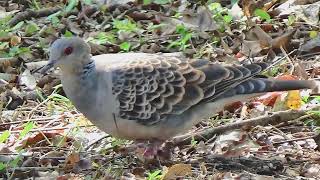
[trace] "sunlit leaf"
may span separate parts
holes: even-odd
[[[131,44],[128,42],[124,42],[120,44],[120,49],[125,51],[128,52],[130,50]]]
[[[7,165],[2,162],[0,162],[0,171],[1,171],[5,170],[7,166],[5,166]]]
[[[309,34],[310,38],[314,39],[315,38],[318,36],[318,32],[316,31],[310,31]]]
[[[37,1],[38,0],[32,0],[32,3],[35,8],[35,9],[40,10],[40,8],[41,10],[40,5]]]
[[[146,5],[153,3],[152,2],[152,0],[143,0],[143,4]]]
[[[147,180],[157,180],[161,179],[162,175],[161,177],[161,170],[157,170],[151,173],[149,171],[148,175]]]
[[[14,57],[25,53],[29,53],[31,52],[30,47],[19,47],[15,46],[11,48],[10,47],[9,54],[8,53],[9,57]]]
[[[73,37],[73,36],[72,32],[71,32],[67,30],[66,31],[64,34],[64,37]]]
[[[67,5],[65,10],[67,11],[65,12],[69,12],[73,10],[77,4],[78,2],[78,0],[68,0],[68,5]]]
[[[213,11],[221,8],[221,4],[219,3],[213,3],[209,4],[208,8],[209,6],[209,10]]]
[[[120,31],[132,32],[136,30],[137,30],[137,25],[133,22],[129,21],[131,20],[125,19],[123,20],[114,20],[113,24],[114,28],[118,29]]]
[[[21,152],[19,155],[15,157],[11,162],[10,160],[9,166],[12,167],[17,167],[19,162],[23,160],[22,159]]]
[[[232,16],[230,15],[227,15],[223,16],[223,18],[226,23],[230,23],[232,20]]]
[[[288,23],[287,21],[288,26],[290,26],[296,21],[296,17],[293,15],[289,15],[288,18]]]
[[[297,110],[298,109],[302,106],[302,99],[300,93],[300,91],[298,90],[290,90],[292,91],[288,91],[288,94],[286,98],[286,106],[291,109]]]
[[[12,31],[18,30],[24,25],[24,21],[22,21],[20,22],[10,29]]]
[[[59,25],[60,21],[61,20],[57,17],[63,12],[61,11],[59,11],[55,13],[48,16],[47,19],[50,20],[53,26],[56,27]]]
[[[39,26],[33,22],[30,22],[30,24],[29,22],[25,28],[25,32],[27,36],[29,36],[33,34],[39,30]]]
[[[100,32],[99,34],[93,37],[89,37],[87,40],[87,41],[97,44],[115,43],[116,39],[115,33],[114,35],[112,32],[105,33],[107,32]]]
[[[0,31],[0,38],[4,38],[9,36],[8,35],[9,33],[5,31],[1,30],[3,31]]]
[[[53,16],[51,19],[51,22],[54,27],[57,27],[60,22],[60,20],[57,16]]]
[[[258,16],[263,20],[269,21],[271,18],[269,14],[265,11],[261,9],[256,9],[254,12],[255,16]]]
[[[0,143],[4,143],[9,137],[10,136],[10,132],[7,130],[3,132],[0,136]]]
[[[24,129],[20,132],[19,139],[23,138],[24,137],[35,127],[35,123],[30,121],[31,122],[29,122],[25,124],[24,125]]]
[[[0,42],[0,50],[3,50],[8,48],[9,46],[9,42]],[[5,54],[7,54],[6,52]]]

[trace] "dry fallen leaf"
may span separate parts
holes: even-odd
[[[300,91],[298,90],[291,90],[290,92],[289,90],[285,101],[286,105],[289,109],[298,110],[302,105],[302,99],[300,93]]]
[[[242,3],[244,14],[245,16],[250,17],[252,16],[254,9],[256,9],[256,5],[254,1],[248,0],[243,0]]]
[[[66,169],[73,168],[75,167],[80,160],[80,156],[79,153],[73,152],[71,154],[70,153],[66,159],[65,163],[65,167]]]
[[[164,173],[164,175],[162,179],[165,180],[172,180],[177,178],[178,177],[184,177],[191,174],[192,173],[191,169],[191,165],[189,164],[176,164],[172,166]]]
[[[10,41],[10,45],[12,46],[16,46],[21,43],[21,37],[17,36],[13,35],[15,36],[11,36]]]

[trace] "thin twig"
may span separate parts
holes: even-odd
[[[23,172],[32,170],[35,171],[45,171],[54,169],[54,170],[58,169],[60,170],[64,169],[58,166],[55,166],[51,167],[22,167],[10,168],[6,170],[9,171],[25,171]]]
[[[299,141],[308,139],[312,139],[317,136],[315,134],[314,136],[304,137],[292,139],[285,140],[277,142],[273,142],[272,144],[274,145],[286,143],[297,141]]]
[[[282,111],[276,112],[270,115],[263,116],[242,121],[213,128],[202,130],[202,131],[190,134],[191,133],[175,137],[173,140],[172,140],[174,144],[183,144],[191,142],[192,136],[196,140],[200,140],[204,138],[209,139],[215,134],[219,134],[228,131],[245,127],[256,126],[261,125],[259,126],[264,126],[270,124],[277,124],[283,122],[291,121],[299,118],[302,116],[306,115],[306,113],[311,110],[306,111],[302,110],[288,110],[286,111]],[[320,107],[315,107],[316,110]]]

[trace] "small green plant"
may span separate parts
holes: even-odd
[[[317,35],[320,34],[316,31],[310,31],[309,33],[309,37],[313,39],[319,36]]]
[[[99,44],[99,45],[108,43],[113,44],[116,42],[116,37],[114,33],[112,32],[101,32],[97,34],[97,35],[93,37],[90,37],[86,40],[89,42],[96,43],[94,44]]]
[[[166,26],[166,24],[164,23],[157,24],[149,23],[147,28],[146,28],[149,32],[154,30],[159,29],[162,27]]]
[[[78,3],[78,0],[68,0],[68,4],[65,8],[66,13],[67,12],[70,12],[75,8]]]
[[[64,96],[55,93],[55,94],[50,95],[50,101],[51,99],[54,103],[53,102],[54,108],[55,108],[59,110],[60,109],[61,111],[70,110],[74,108],[73,104],[72,103],[69,99]],[[59,105],[56,105],[57,104]]]
[[[312,114],[312,118],[310,118],[304,121],[304,124],[308,126],[317,127],[313,130],[315,131],[319,133],[320,133],[320,111],[309,111],[306,113],[311,114]]]
[[[7,166],[5,163],[1,162],[0,163],[0,172],[5,170]]]
[[[40,3],[36,0],[32,0],[32,4],[31,5],[34,9],[38,10],[42,9],[40,7]]]
[[[111,141],[111,146],[113,147],[117,146],[121,146],[129,143],[129,141],[124,139],[116,138],[112,138]]]
[[[195,140],[194,136],[192,136],[191,142],[191,146],[194,147],[197,145],[198,141]]]
[[[134,32],[138,30],[137,24],[136,23],[131,21],[127,19],[123,19],[125,20],[114,20],[113,23],[113,27],[119,31],[130,32]]]
[[[71,33],[73,32],[71,32],[67,30],[66,30],[63,36],[69,38],[75,36]]]
[[[287,25],[290,26],[294,24],[296,20],[296,16],[292,14],[291,13],[288,17]]]
[[[260,9],[256,9],[254,12],[254,15],[260,17],[262,21],[263,20],[266,20],[268,23],[271,19],[271,16],[264,10]]]
[[[222,7],[220,3],[212,3],[208,5],[209,10],[211,11],[213,15],[212,17],[216,22],[219,26],[220,27],[220,31],[224,31],[225,27],[225,26],[229,26],[233,19],[229,12],[229,9]]]
[[[4,162],[0,162],[0,172],[4,172],[6,169],[11,168],[17,168],[19,164],[23,159],[22,153],[24,153],[24,151],[22,150],[20,150],[18,155],[17,155],[12,159],[9,161],[5,163]],[[7,176],[11,178],[8,179],[12,179],[11,176],[14,174],[9,175],[11,174],[7,174]]]
[[[11,16],[6,16],[2,18],[0,18],[0,32],[7,30],[9,28],[8,23],[11,19],[13,17]]]
[[[14,168],[18,167],[19,164],[23,159],[22,153],[24,153],[24,150],[21,148],[17,148],[17,151],[20,153],[12,159],[5,163],[4,162],[0,162],[0,172],[3,171],[4,171],[8,168]],[[18,137],[18,139],[21,139],[25,137],[30,131],[36,127],[36,126],[35,122],[31,121],[28,122],[24,124],[23,125],[24,128],[21,131]],[[0,135],[0,143],[2,143],[6,142],[10,135],[10,132],[7,130]],[[9,179],[11,179],[10,177]]]
[[[302,96],[302,99],[303,103],[307,103],[309,101],[309,97],[311,96],[306,95],[308,96]]]
[[[59,11],[55,13],[48,16],[47,19],[48,20],[50,21],[53,27],[58,27],[60,23],[60,19],[58,18],[62,13],[62,11]]]
[[[20,132],[18,140],[19,139],[21,139],[25,137],[32,129],[36,127],[36,124],[32,121],[30,121],[23,125],[24,127],[22,131]]]
[[[148,175],[147,180],[159,180],[163,177],[162,176],[161,174],[162,170],[157,170],[153,172],[148,172],[147,175]]]
[[[121,50],[126,51],[124,52],[128,52],[130,50],[131,46],[132,45],[128,42],[124,42],[119,45]]]
[[[63,111],[70,110],[74,109],[74,107],[71,101],[67,98],[57,93],[62,89],[62,85],[60,84],[54,87],[54,91],[43,101],[48,102],[47,105],[47,109],[51,112],[49,113],[53,114],[58,111]]]
[[[176,31],[180,36],[181,37],[177,40],[173,41],[171,41],[168,47],[168,49],[175,47],[179,47],[179,50],[184,50],[191,45],[187,43],[191,40],[192,36],[192,33],[190,32],[189,31],[185,26],[181,24],[182,25],[177,25],[176,27]]]
[[[28,22],[28,23],[25,27],[25,32],[27,36],[31,36],[32,35],[36,32],[39,31],[40,28],[39,27],[36,23],[32,22]]]
[[[5,52],[0,50],[0,53],[2,57],[16,57],[23,54],[31,53],[31,51],[29,47],[21,47],[15,46],[11,48],[10,48],[8,53]],[[6,45],[4,44],[0,43],[3,45]]]
[[[10,132],[7,130],[3,132],[2,133],[0,136],[0,143],[5,143],[9,137],[10,136]]]

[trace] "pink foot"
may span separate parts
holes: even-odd
[[[148,142],[145,141],[141,142],[141,141],[137,144],[137,148],[136,150],[138,158],[142,160],[150,160],[155,159],[155,156],[156,158],[160,149],[161,151],[161,146],[163,143],[164,142],[156,141],[152,141],[148,143]]]

